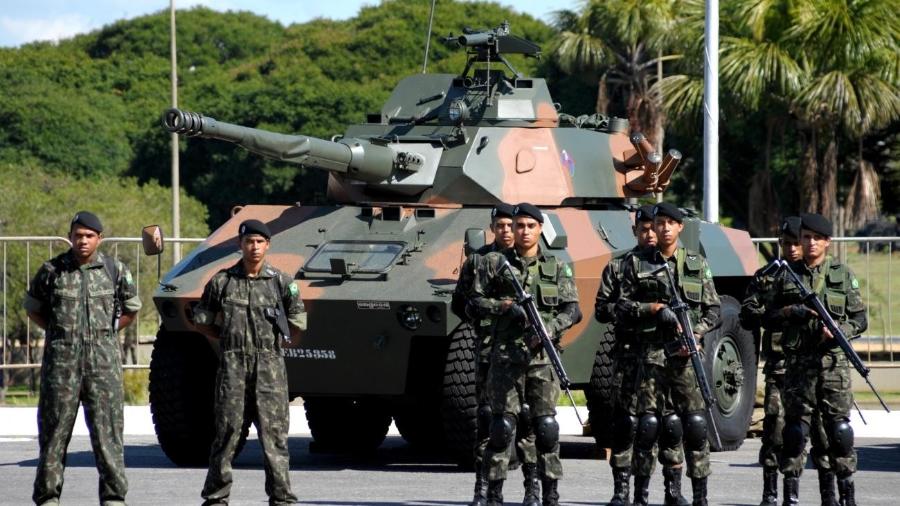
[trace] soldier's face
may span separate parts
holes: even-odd
[[[495,244],[504,249],[512,247],[514,243],[513,222],[512,218],[504,217],[493,219],[491,226],[491,230],[494,235]]]
[[[530,217],[520,216],[515,218],[515,244],[518,248],[529,249],[537,244],[541,234],[542,226],[538,221]]]
[[[654,223],[650,221],[638,221],[634,228],[635,235],[638,246],[642,248],[655,246],[657,243],[657,237],[654,228]]]
[[[269,240],[260,235],[253,234],[244,236],[241,239],[241,247],[243,259],[250,262],[255,263],[262,261],[269,247]]]
[[[791,262],[799,261],[803,256],[802,246],[800,242],[792,238],[786,237],[782,237],[781,241],[782,254],[783,258]]]
[[[72,244],[72,250],[77,258],[81,260],[86,260],[92,258],[102,239],[102,234],[88,228],[78,225],[74,225],[70,231],[69,238]]]
[[[670,217],[659,215],[654,218],[654,228],[657,238],[658,246],[667,247],[677,243],[679,235],[683,228],[683,224]]]
[[[830,238],[807,229],[801,229],[801,242],[803,258],[809,263],[813,263],[824,257],[831,242]]]

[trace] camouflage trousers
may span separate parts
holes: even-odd
[[[208,472],[201,496],[208,501],[227,502],[232,486],[232,461],[242,433],[245,413],[253,417],[264,456],[265,490],[271,504],[287,504],[296,502],[297,498],[291,491],[289,476],[289,454],[288,450],[289,406],[284,358],[277,351],[261,350],[254,353],[235,351],[224,351],[217,374],[215,398],[215,436],[211,450]]]
[[[491,363],[488,374],[487,389],[493,415],[504,414],[518,418],[522,410],[521,397],[530,406],[532,420],[538,417],[556,415],[556,406],[560,393],[559,384],[552,372],[552,366],[544,363],[521,364],[504,361],[496,361]],[[549,451],[542,451],[535,445],[538,467],[543,477],[554,479],[562,479],[562,467],[559,455],[559,445],[558,440]],[[489,467],[488,476],[490,480],[506,479],[510,455],[510,451],[496,452],[488,446],[484,458]],[[495,425],[490,429],[495,431]]]
[[[696,382],[696,377],[687,359],[677,357],[666,359],[666,366],[646,362],[642,364],[641,377],[638,396],[638,413],[654,413],[661,422],[666,415],[677,414],[683,422],[688,414],[704,414],[705,407]],[[682,440],[659,446],[659,462],[665,467],[679,467],[687,460],[687,476],[691,478],[702,478],[710,475],[710,453],[708,440],[704,437],[699,448],[682,448]],[[634,471],[636,475],[649,476],[653,474],[654,460],[651,453],[637,451],[634,458]],[[660,422],[660,433],[664,430]]]
[[[784,404],[785,386],[785,376],[783,372],[767,374],[765,381],[764,416],[763,425],[762,444],[759,454],[759,464],[764,467],[778,467],[783,445],[783,435],[785,412]],[[811,455],[813,464],[816,469],[823,470],[830,469],[831,465],[827,451],[828,447],[828,440],[818,411],[812,417],[810,437],[811,443]],[[806,462],[805,449],[801,461]]]
[[[123,442],[123,391],[122,372],[117,342],[111,336],[98,341],[59,339],[48,339],[44,352],[41,374],[40,394],[38,407],[39,457],[32,498],[36,504],[56,504],[61,496],[67,451],[80,401],[83,406],[99,477],[99,498],[102,505],[124,504],[128,486],[125,474]]]
[[[517,432],[514,443],[515,447],[516,457],[521,464],[537,464],[537,452],[535,444],[535,436],[530,418],[530,408],[528,413],[522,413],[517,424]],[[483,406],[491,407],[487,387],[487,380],[490,363],[486,361],[482,361],[476,364],[476,395],[480,413]],[[478,421],[477,437],[475,452],[476,469],[481,467],[490,437],[490,419]],[[523,392],[519,392],[520,398],[525,394]],[[512,459],[512,453],[508,458]]]
[[[615,369],[612,382],[613,410],[613,422],[614,426],[626,417],[638,416],[638,390],[640,379],[640,360],[635,354],[617,354],[614,358]],[[614,468],[631,468],[634,461],[634,438],[626,441],[614,440],[609,459],[610,466]],[[650,456],[651,461],[656,458],[658,446],[654,443]]]
[[[821,426],[826,435],[827,456],[833,469],[838,477],[849,476],[857,471],[857,456],[854,449],[846,457],[836,453],[839,446],[833,439],[832,428],[840,422],[849,422],[849,415],[853,400],[851,388],[851,369],[848,361],[841,351],[831,353],[815,353],[811,355],[789,355],[785,380],[785,426],[802,423],[814,433],[813,426],[817,413],[821,418]],[[800,476],[805,463],[805,457],[802,453],[790,455],[785,447],[782,452],[781,471],[786,474]],[[828,460],[821,456],[817,461]],[[806,440],[801,449],[805,451]]]

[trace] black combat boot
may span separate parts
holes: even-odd
[[[488,485],[487,492],[487,506],[503,506],[503,498],[502,491],[504,480],[491,480]]]
[[[777,499],[778,472],[777,467],[764,467],[763,477],[764,483],[764,487],[762,495],[762,500],[759,506],[778,506]]]
[[[840,506],[856,506],[855,497],[855,487],[852,475],[838,479],[839,502]]]
[[[542,481],[542,506],[559,506],[559,494],[557,490],[558,480],[548,478],[544,478]]]
[[[484,472],[484,468],[483,461],[478,460],[475,464],[475,481],[473,501],[470,504],[470,506],[487,506],[487,481]]]
[[[540,481],[538,477],[538,472],[537,465],[533,463],[524,463],[522,468],[524,479],[523,483],[525,492],[522,504],[522,506],[540,506]]]
[[[832,470],[818,470],[819,489],[822,506],[838,506],[838,503],[835,491],[835,476]]]
[[[633,502],[634,506],[647,506],[649,503],[649,490],[650,476],[643,476],[635,475],[634,486],[634,500]]]
[[[629,483],[631,474],[629,468],[614,468],[612,470],[614,481],[614,494],[607,506],[630,506],[629,497],[630,493],[629,488]]]
[[[707,477],[701,478],[691,478],[693,497],[692,506],[708,506],[707,497]]]
[[[689,506],[691,503],[681,495],[682,471],[680,467],[676,468],[667,466],[663,468],[664,484],[664,492],[665,496],[664,501],[665,506]]]
[[[783,499],[782,506],[795,506],[799,505],[799,476],[784,476],[783,481]]]

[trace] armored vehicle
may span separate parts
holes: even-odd
[[[450,311],[451,295],[467,251],[483,245],[491,207],[499,202],[532,202],[546,213],[541,246],[572,266],[584,311],[589,316],[604,265],[633,247],[631,199],[664,191],[681,156],[675,149],[661,156],[640,133],[631,134],[627,120],[596,115],[576,117],[560,113],[543,79],[519,75],[505,55],[539,56],[538,45],[510,34],[506,24],[492,30],[467,32],[450,40],[467,51],[467,64],[460,75],[422,73],[401,80],[380,111],[329,140],[267,132],[176,109],[164,112],[164,127],[179,134],[231,142],[260,155],[330,172],[327,193],[334,205],[245,205],[166,275],[153,298],[163,320],[151,361],[151,405],[158,438],[165,453],[177,464],[205,463],[211,438],[215,350],[192,326],[192,310],[213,273],[238,261],[237,224],[252,217],[266,222],[273,232],[268,258],[275,267],[295,275],[308,315],[308,328],[300,339],[284,346],[291,398],[302,397],[315,448],[364,452],[380,445],[393,419],[401,435],[412,444],[442,447],[463,461],[470,456],[476,428],[472,331]],[[724,448],[736,448],[744,438],[753,405],[756,375],[753,337],[738,324],[738,298],[758,264],[748,233],[690,218],[682,239],[706,255],[723,299],[722,324],[706,338],[706,363],[719,403],[716,415]],[[606,327],[587,317],[562,337],[563,360],[574,386],[587,390],[595,433],[601,442],[613,365],[608,357],[612,342]]]

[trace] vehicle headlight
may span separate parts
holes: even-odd
[[[452,102],[449,107],[448,112],[449,119],[455,124],[460,125],[468,118],[468,107],[464,100],[458,99]]]
[[[417,330],[422,325],[422,318],[420,312],[416,307],[409,305],[405,305],[400,308],[398,312],[398,319],[402,326],[413,331]]]

